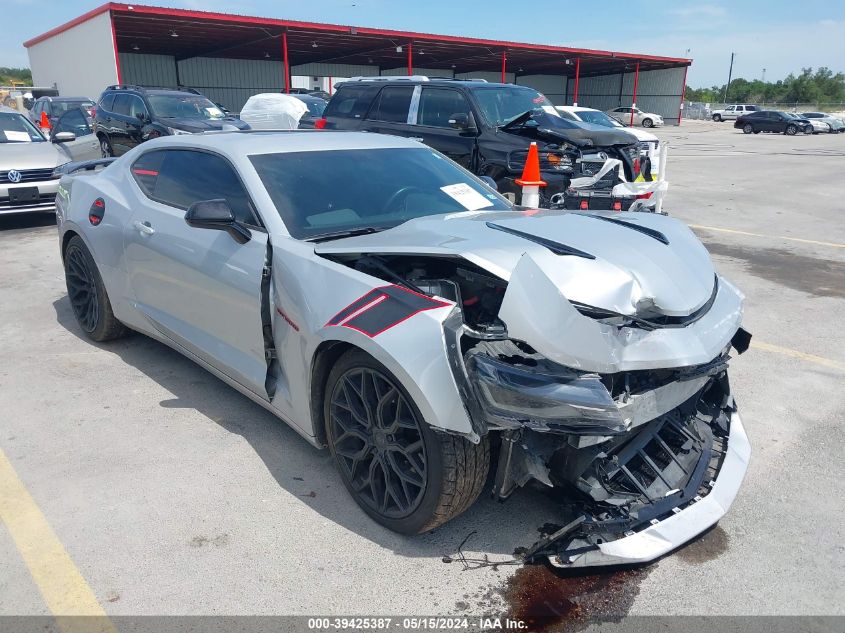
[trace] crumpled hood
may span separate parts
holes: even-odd
[[[593,146],[597,147],[626,146],[637,143],[637,137],[627,130],[620,128],[612,128],[585,122],[573,121],[543,112],[535,112],[530,116],[531,122],[536,123],[536,127],[504,126],[500,129],[505,132],[520,135],[536,133],[550,142],[558,143],[565,141],[584,147]]]
[[[0,171],[34,169],[41,169],[58,166],[70,160],[69,155],[62,150],[61,146],[48,141],[42,142],[12,142],[0,144]]]
[[[223,119],[211,120],[192,118],[172,118],[162,119],[162,122],[169,127],[193,133],[215,130],[221,130],[224,125],[232,125],[240,129],[248,129],[249,126],[244,122],[231,116]]]
[[[529,254],[547,279],[567,300],[627,315],[661,314],[668,316],[687,316],[702,307],[713,295],[715,271],[707,251],[685,224],[668,216],[640,213],[587,214],[550,210],[529,210],[509,212],[470,212],[419,218],[382,232],[319,244],[315,249],[318,254],[342,253],[425,254],[463,257],[507,281],[524,254]],[[531,240],[531,235],[580,251],[592,257],[556,254],[548,247]]]

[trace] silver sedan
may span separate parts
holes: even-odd
[[[561,489],[566,526],[525,553],[525,560],[544,558],[565,567],[643,562],[658,558],[709,528],[725,513],[739,490],[751,452],[726,376],[730,347],[744,352],[751,336],[741,328],[743,296],[715,271],[706,250],[682,221],[650,213],[585,213],[515,208],[489,185],[431,148],[404,138],[365,133],[302,131],[284,133],[227,132],[163,137],[138,146],[97,173],[72,172],[62,178],[58,200],[59,239],[70,302],[80,329],[93,341],[116,339],[132,329],[170,345],[289,424],[314,446],[328,446],[351,498],[376,522],[406,535],[428,531],[471,508],[494,469],[492,495],[503,500],[530,481]]]

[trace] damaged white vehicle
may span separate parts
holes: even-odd
[[[679,546],[720,520],[738,492],[751,450],[729,387],[727,369],[730,350],[745,351],[751,336],[740,327],[743,295],[715,272],[706,250],[684,224],[669,217],[638,213],[589,213],[515,208],[485,183],[432,149],[404,138],[363,133],[298,131],[285,133],[229,132],[165,137],[142,144],[98,172],[69,168],[61,180],[57,209],[60,242],[71,306],[82,330],[96,342],[115,338],[132,329],[169,344],[280,417],[316,446],[329,446],[350,496],[377,522],[401,533],[417,533],[432,529],[471,507],[491,475],[492,493],[501,500],[532,480],[556,489],[566,525],[527,552],[526,559],[545,557],[561,567],[647,562]]]

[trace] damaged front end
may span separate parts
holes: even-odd
[[[604,375],[572,370],[548,361],[522,344],[508,340],[478,342],[463,354],[467,376],[487,428],[502,432],[493,495],[505,500],[517,488],[533,480],[554,488],[565,518],[563,526],[524,553],[527,560],[548,557],[553,564],[564,567],[631,563],[652,560],[680,545],[716,522],[728,507],[741,481],[750,451],[730,391],[727,373],[727,351],[708,364],[673,370],[643,370]],[[667,536],[666,525],[693,505],[705,502],[720,482],[720,497],[709,500],[698,522],[685,517]],[[722,472],[730,447],[733,463],[729,472]]]
[[[525,552],[525,560],[544,558],[563,568],[648,562],[678,547],[719,521],[736,495],[748,465],[750,449],[730,388],[727,372],[731,350],[741,353],[748,348],[751,335],[741,328],[743,294],[716,273],[705,250],[687,227],[668,217],[651,214],[600,215],[549,211],[532,214],[484,214],[411,223],[396,230],[388,244],[384,234],[354,238],[354,242],[324,250],[324,256],[417,293],[447,300],[455,306],[442,322],[443,342],[449,368],[472,431],[461,433],[473,442],[488,435],[497,449],[493,495],[502,501],[528,482],[540,482],[560,506],[561,527]],[[441,422],[437,432],[456,432]],[[428,252],[407,253],[408,244]]]

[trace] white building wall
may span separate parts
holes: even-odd
[[[56,86],[62,96],[86,96],[96,100],[106,86],[118,83],[115,55],[112,35],[110,15],[107,11],[34,45],[27,50],[34,84],[40,86]]]

